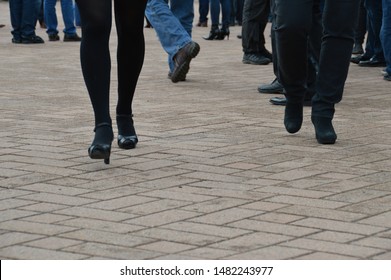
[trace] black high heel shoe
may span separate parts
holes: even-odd
[[[90,158],[93,159],[104,159],[104,164],[109,164],[110,162],[111,147],[111,143],[113,140],[113,134],[112,127],[110,123],[101,123],[96,126],[94,130],[95,134],[95,138],[94,138],[93,142],[88,149],[88,153]]]
[[[118,133],[118,137],[117,141],[119,148],[124,149],[131,149],[135,148],[137,143],[138,143],[138,139],[134,126],[132,115],[117,115],[116,120],[117,118]]]
[[[227,35],[227,40],[229,40],[230,30],[229,31],[229,26],[224,26],[220,29],[218,37],[215,39],[220,40],[224,40]]]
[[[218,27],[218,25],[212,25],[211,28],[210,32],[208,36],[204,36],[203,39],[208,40],[214,40],[218,39],[220,35],[220,31]]]

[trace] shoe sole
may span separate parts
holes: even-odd
[[[200,50],[200,48],[199,44],[195,43],[194,43],[191,49],[188,57],[185,63],[184,63],[179,67],[178,68],[176,72],[172,73],[171,77],[171,81],[174,83],[185,80],[186,78],[186,76],[190,68],[190,64],[191,60],[197,56]]]
[[[270,63],[272,62],[270,60],[260,63],[255,62],[248,60],[242,60],[242,63],[245,64],[260,65],[268,65]]]
[[[282,94],[284,93],[283,89],[279,90],[263,90],[259,88],[258,87],[258,92],[260,93],[275,94]]]

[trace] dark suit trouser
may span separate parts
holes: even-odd
[[[345,82],[347,77],[354,40],[354,29],[357,23],[359,0],[326,0],[323,12],[323,34],[319,60],[319,68],[316,86],[316,92],[312,102],[312,115],[332,118],[334,114],[334,105],[341,101]],[[307,90],[307,70],[308,40],[312,25],[313,0],[275,0],[275,9],[276,19],[275,25],[276,45],[279,64],[279,77],[285,89],[288,102],[293,103],[302,103]]]
[[[265,41],[264,32],[267,24],[270,11],[270,0],[245,0],[243,9],[242,30],[242,45],[244,53],[262,53],[265,48]]]

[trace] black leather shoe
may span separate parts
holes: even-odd
[[[284,122],[285,127],[287,131],[288,132],[293,134],[299,131],[302,125],[303,119],[303,104],[301,103],[293,103],[287,102],[285,107]]]
[[[387,81],[391,81],[391,75],[390,74],[386,74],[386,76],[385,74],[383,79]]]
[[[137,143],[138,143],[138,139],[134,126],[132,115],[117,115],[116,120],[117,121],[118,133],[117,143],[120,149],[131,149],[135,148]]]
[[[96,126],[94,130],[95,134],[95,137],[92,143],[88,149],[88,153],[90,158],[93,159],[104,159],[104,164],[109,164],[110,162],[111,147],[111,143],[113,140],[113,134],[112,127],[110,123],[101,123]]]
[[[57,34],[50,34],[48,35],[49,41],[59,41],[60,39],[59,35]]]
[[[33,36],[26,37],[22,37],[21,39],[21,43],[24,44],[39,44],[44,43],[44,40],[40,37],[36,35],[31,35]]]
[[[17,44],[21,44],[22,42],[21,38],[12,38],[12,43]]]
[[[65,34],[64,37],[63,41],[66,42],[79,42],[83,39],[77,35],[79,34],[74,33],[76,34],[68,35],[70,34]]]
[[[191,60],[197,56],[200,50],[200,48],[199,44],[193,41],[192,41],[178,51],[173,60],[175,65],[171,75],[171,80],[174,84],[180,81],[185,79],[188,72],[190,68],[190,64]]]
[[[244,54],[243,57],[242,62],[245,64],[262,65],[266,65],[270,63],[271,61],[270,59],[265,56],[258,53],[246,53],[248,54]]]
[[[171,72],[168,72],[167,78],[171,80],[172,74]],[[186,81],[186,74],[183,78],[184,79],[179,80],[182,81]]]
[[[352,54],[359,55],[364,53],[364,51],[362,45],[363,44],[355,43],[353,47]]]
[[[371,59],[372,58],[364,54],[362,55],[360,55],[352,57],[350,60],[352,63],[359,64],[361,60],[362,61],[367,61]]]
[[[278,93],[282,93],[284,92],[284,88],[280,82],[276,79],[271,83],[269,84],[263,84],[258,87],[258,92],[263,93],[271,93],[273,94]]]
[[[269,100],[269,101],[271,104],[276,105],[285,106],[287,102],[285,97],[274,97]],[[309,99],[305,99],[303,105],[304,106],[311,106],[312,104],[311,100]]]
[[[361,61],[357,64],[360,66],[363,67],[384,67],[386,66],[386,62],[384,60],[380,60],[375,58],[371,58],[370,60],[365,61]]]
[[[332,122],[332,118],[321,117],[315,116],[311,116],[311,120],[315,128],[316,138],[319,144],[333,144],[336,142],[337,136],[333,127]]]

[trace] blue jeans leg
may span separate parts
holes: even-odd
[[[170,8],[175,17],[179,20],[184,29],[185,29],[190,36],[192,36],[192,31],[194,16],[194,0],[170,0]]]
[[[81,21],[80,14],[77,4],[78,3],[74,3],[74,8],[75,24],[77,26],[81,26]]]
[[[218,25],[219,23],[220,15],[220,11],[221,9],[222,18],[222,24],[225,26],[229,26],[230,19],[231,5],[230,0],[211,0],[211,15],[212,25]],[[221,8],[220,7],[221,4]]]
[[[18,40],[22,37],[29,37],[35,34],[35,27],[38,15],[40,8],[40,0],[13,0],[9,2],[11,18],[11,24],[13,28],[12,32],[14,39]]]
[[[148,0],[148,1],[145,13],[155,30],[162,46],[168,55],[168,63],[171,72],[174,68],[173,58],[177,52],[192,40],[190,33],[186,30],[179,20],[173,13],[169,7],[167,0]],[[175,7],[178,15],[179,3],[182,3],[182,14],[189,13],[193,14],[193,8],[190,11],[185,9],[189,7],[189,2],[191,7],[193,7],[193,0],[179,0],[170,2]]]
[[[210,7],[211,19],[212,25],[218,25],[220,21],[220,1],[218,0],[211,0],[210,3]]]
[[[383,50],[379,35],[382,24],[382,5],[381,1],[377,0],[367,0],[364,2],[365,8],[367,9],[368,23],[367,22],[368,29],[368,33],[372,33],[372,38],[371,42],[374,54],[372,55],[380,60],[384,60]]]
[[[387,66],[386,70],[389,75],[391,75],[391,0],[383,0],[383,21],[381,30],[380,35],[383,47],[384,54],[387,65]]]
[[[65,34],[69,35],[73,35],[76,33],[75,20],[73,5],[73,0],[61,0],[61,6],[64,23],[65,27],[63,31]]]
[[[199,3],[199,11],[200,17],[199,22],[205,22],[209,19],[207,18],[209,11],[209,0],[200,0]]]
[[[57,1],[55,0],[44,0],[44,17],[45,23],[47,27],[47,34],[51,35],[52,34],[57,34],[58,32],[58,23],[55,6]]]

